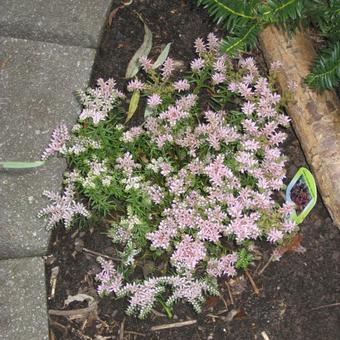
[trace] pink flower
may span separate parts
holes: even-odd
[[[214,62],[213,67],[214,71],[215,71],[219,73],[223,73],[223,75],[226,71],[226,64],[225,66],[226,59],[226,55],[222,55],[224,56],[220,57]]]
[[[163,198],[163,194],[160,187],[156,185],[152,185],[154,186],[148,186],[146,190],[152,201],[157,204],[161,204],[160,203]]]
[[[203,53],[207,51],[206,48],[206,46],[202,38],[197,38],[195,41],[194,45],[196,53]]]
[[[248,216],[244,216],[236,218],[227,226],[226,230],[227,234],[235,234],[237,242],[240,242],[245,240],[246,239],[255,239],[260,235],[260,231],[256,224],[256,222],[259,218],[259,214],[255,213],[253,213]]]
[[[241,68],[247,69],[250,73],[255,74],[259,73],[258,72],[258,70],[255,64],[254,59],[255,58],[249,57],[245,59],[241,59],[239,65],[240,63]]]
[[[181,97],[180,99],[176,101],[176,106],[180,109],[186,111],[190,110],[195,104],[197,99],[197,95],[193,94],[189,94],[189,95]]]
[[[275,228],[274,228],[270,230],[267,235],[267,240],[272,243],[275,243],[281,240],[282,240],[283,236],[283,232],[282,231]]]
[[[240,171],[243,172],[250,170],[253,167],[258,163],[256,159],[254,157],[252,153],[244,151],[239,151],[236,155],[235,159],[240,163]]]
[[[187,301],[191,303],[196,312],[201,312],[201,305],[203,300],[203,296],[205,292],[207,292],[218,295],[218,292],[206,283],[205,281],[201,280],[194,279],[190,273],[186,273],[185,276],[171,276],[167,278],[167,283],[172,285],[173,294],[169,298],[166,303],[166,304],[171,306],[176,300],[182,299]]]
[[[162,284],[161,278],[150,278],[139,284],[135,283],[131,284],[127,284],[121,291],[120,295],[126,295],[131,294],[130,301],[129,299],[130,304],[127,310],[127,314],[130,315],[139,310],[139,318],[144,319],[150,312],[156,300],[157,295],[161,293],[165,290]]]
[[[204,68],[205,64],[205,61],[201,58],[197,58],[193,60],[190,65],[192,70],[195,71],[199,71]]]
[[[161,97],[157,94],[152,94],[154,95],[149,96],[147,100],[147,105],[151,107],[151,108],[155,108],[156,107],[162,103],[162,101]]]
[[[236,275],[236,271],[235,266],[234,266],[238,259],[238,257],[237,253],[233,252],[233,253],[220,257],[222,258],[216,259],[211,259],[208,263],[207,269],[207,273],[212,276],[217,277],[225,275],[231,277]]]
[[[171,165],[165,162],[164,162],[160,164],[161,172],[161,174],[165,177],[169,175],[171,173],[172,169]]]
[[[145,130],[141,127],[132,127],[127,131],[123,133],[123,138],[122,138],[125,143],[132,142],[141,135],[144,131]]]
[[[237,93],[238,88],[238,84],[234,82],[231,82],[228,86],[228,90],[235,93],[236,91]]]
[[[190,114],[186,111],[182,110],[178,107],[170,106],[167,111],[160,113],[159,117],[164,120],[170,123],[171,126],[174,126],[177,122],[179,120],[184,118],[188,116]]]
[[[211,220],[202,220],[200,224],[201,224],[199,228],[198,236],[200,240],[207,240],[214,243],[218,242],[219,239],[222,235],[224,228],[223,224],[210,221]]]
[[[295,221],[291,220],[287,220],[289,221],[285,221],[282,226],[284,231],[287,233],[291,233],[292,232],[296,229],[297,225]]]
[[[133,159],[131,154],[128,152],[126,152],[123,157],[119,157],[116,161],[117,163],[116,167],[124,172],[129,176],[131,176],[134,169],[139,168],[140,166],[140,164],[135,163]]]
[[[212,80],[213,84],[219,84],[225,82],[226,78],[224,74],[222,73],[214,73],[212,76]]]
[[[222,182],[224,178],[229,178],[233,177],[233,173],[232,172],[228,167],[223,164],[224,159],[224,155],[218,155],[213,162],[212,162],[204,169],[205,173],[209,178],[212,184],[219,186],[223,184],[223,182]]]
[[[142,66],[142,68],[143,68],[145,72],[147,72],[151,70],[153,66],[153,64],[151,60],[144,56],[143,56],[139,58],[139,61]]]
[[[213,52],[216,52],[218,50],[219,46],[219,40],[213,32],[209,33],[207,37],[208,43],[208,49]]]
[[[143,89],[145,85],[144,83],[137,79],[133,80],[131,80],[128,84],[127,88],[129,92],[137,91],[142,90],[143,90]]]
[[[70,184],[65,189],[63,195],[56,193],[48,191],[44,191],[44,196],[48,197],[53,203],[43,209],[38,213],[38,217],[49,216],[47,226],[47,228],[51,228],[59,222],[63,222],[66,229],[71,226],[72,221],[76,215],[81,215],[85,217],[89,217],[89,212],[82,203],[79,203],[74,200],[75,193],[74,186]]]
[[[176,82],[173,84],[175,89],[179,92],[188,90],[190,89],[190,85],[188,81],[188,80],[184,79],[186,80],[180,80]]]
[[[102,267],[102,271],[98,274],[96,276],[96,280],[100,281],[100,284],[97,289],[98,294],[108,294],[112,292],[116,294],[119,292],[122,286],[123,280],[123,275],[117,272],[112,261],[107,261],[99,257],[99,261]]]
[[[93,122],[93,123],[96,127],[100,121],[104,121],[105,120],[107,116],[107,112],[99,110],[98,110],[95,108],[87,108],[83,109],[79,116],[80,121],[82,121],[88,118],[92,118]]]
[[[176,244],[176,250],[171,257],[171,261],[173,262],[176,267],[183,268],[187,269],[191,271],[195,269],[197,263],[204,259],[206,255],[206,250],[202,241],[194,240],[191,236],[185,235],[180,243]]]
[[[163,64],[161,71],[162,71],[162,78],[165,79],[171,76],[171,75],[175,68],[175,65],[173,59],[168,57]]]
[[[279,212],[287,216],[289,216],[293,211],[295,207],[295,203],[293,202],[285,202],[279,210]]]
[[[256,105],[253,103],[249,101],[248,101],[243,105],[242,110],[242,112],[246,115],[248,116],[252,114],[255,110],[256,109]]]
[[[184,193],[186,189],[185,188],[185,183],[183,178],[175,177],[170,177],[172,178],[168,178],[168,183],[169,191],[175,195],[178,196]]]
[[[42,156],[41,159],[44,160],[56,153],[61,151],[64,147],[66,142],[68,141],[70,137],[66,124],[63,123],[53,131],[50,143],[44,151]]]

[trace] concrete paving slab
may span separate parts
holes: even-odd
[[[43,340],[48,339],[48,330],[45,281],[45,266],[42,258],[37,257],[33,258],[26,258],[10,260],[0,260],[0,332],[2,340]]]
[[[49,143],[50,136],[55,127],[62,121],[70,125],[75,121],[80,109],[73,92],[87,86],[95,54],[95,50],[71,46],[63,46],[55,44],[0,37],[0,60],[2,61],[0,71],[0,160],[12,160],[31,161],[39,159],[45,146]],[[12,258],[45,254],[49,239],[49,233],[45,229],[44,221],[36,217],[37,212],[48,203],[41,195],[44,190],[60,191],[62,176],[65,166],[64,161],[56,159],[48,162],[46,166],[35,170],[25,171],[0,171],[0,258]]]
[[[61,44],[95,48],[99,46],[100,35],[106,18],[111,6],[112,0],[60,0],[56,1],[36,0],[0,0],[0,31],[2,36],[8,36],[17,38],[35,40]]]

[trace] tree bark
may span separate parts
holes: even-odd
[[[290,40],[285,33],[272,26],[268,26],[260,35],[260,44],[267,62],[280,61],[283,65],[278,75],[278,81],[281,91],[285,91],[290,81],[296,82],[297,86],[294,96],[294,100],[288,104],[288,112],[292,120],[292,124],[299,139],[307,160],[315,176],[321,196],[335,224],[340,228],[340,101],[334,91],[325,91],[321,93],[317,93],[308,88],[303,79],[309,74],[311,64],[316,56],[311,41],[304,32],[297,32]]]

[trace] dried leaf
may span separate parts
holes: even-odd
[[[39,167],[45,164],[45,162],[44,161],[26,162],[8,161],[3,161],[5,162],[0,162],[0,168],[9,169],[23,169]]]
[[[126,123],[132,118],[137,109],[139,103],[140,97],[140,91],[134,91],[134,92],[132,96],[130,101],[129,108],[126,120]]]
[[[111,27],[113,19],[117,14],[119,10],[125,7],[125,5],[123,4],[119,6],[112,10],[108,18],[108,26]]]
[[[209,297],[206,301],[206,307],[209,308],[213,308],[218,304],[220,300],[219,296],[213,296]]]
[[[231,322],[240,311],[239,309],[233,309],[229,311],[226,317],[226,321],[229,322]]]
[[[303,248],[304,249],[301,244],[301,242],[303,238],[302,234],[297,234],[291,239],[289,243],[287,243],[280,247],[276,250],[279,255],[280,256],[281,256],[287,252],[303,252]]]
[[[152,69],[156,69],[164,63],[164,62],[167,58],[170,50],[171,44],[172,43],[168,43],[161,53],[160,54],[155,62],[152,67]]]
[[[90,306],[94,304],[95,303],[95,299],[93,297],[86,294],[79,294],[72,296],[68,296],[68,297],[63,304],[68,305],[71,303],[75,301],[81,302],[86,301],[88,301],[88,305]]]
[[[142,44],[136,52],[130,61],[127,68],[125,78],[128,79],[133,77],[137,74],[140,67],[139,60],[142,56],[148,56],[149,53],[152,47],[152,33],[146,24],[144,22],[144,31],[145,31],[143,43]]]

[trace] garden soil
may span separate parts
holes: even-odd
[[[115,250],[109,238],[105,237],[105,222],[83,229],[65,230],[59,227],[53,232],[49,252],[46,261],[48,300],[51,339],[147,339],[182,340],[216,339],[325,340],[340,339],[340,234],[332,222],[320,198],[317,205],[301,226],[301,233],[294,246],[287,248],[280,261],[270,263],[260,275],[262,269],[268,262],[272,251],[266,243],[259,245],[254,263],[247,273],[241,273],[237,278],[220,280],[221,296],[209,298],[201,314],[195,314],[189,305],[180,303],[175,306],[173,319],[169,320],[160,306],[156,306],[148,319],[140,320],[123,314],[127,304],[126,300],[115,301],[110,297],[98,298],[94,276],[101,270],[96,260],[97,252],[114,258]],[[196,37],[204,37],[211,31],[216,31],[206,12],[190,1],[180,0],[135,0],[131,5],[120,9],[112,19],[111,26],[105,28],[95,62],[91,83],[95,85],[95,79],[114,77],[122,90],[126,84],[124,75],[129,61],[143,40],[143,26],[137,15],[139,13],[153,33],[153,48],[150,56],[156,57],[168,42],[172,42],[170,56],[176,60],[179,67],[185,71],[194,55],[192,45]],[[299,167],[306,166],[305,159],[293,130],[288,129],[288,138],[283,147],[285,153],[288,157],[287,168],[287,184]],[[88,302],[73,302],[67,306],[64,302],[69,296],[84,294],[94,297],[96,305],[91,305],[90,312],[84,312]],[[174,323],[175,328],[156,331],[151,327]],[[257,50],[254,55],[264,72],[265,68],[262,56]],[[193,324],[180,327],[178,323],[191,320]],[[306,250],[302,253],[297,253],[299,242]],[[75,311],[67,315],[55,315],[62,311]],[[113,5],[113,10],[121,4],[117,1]]]

